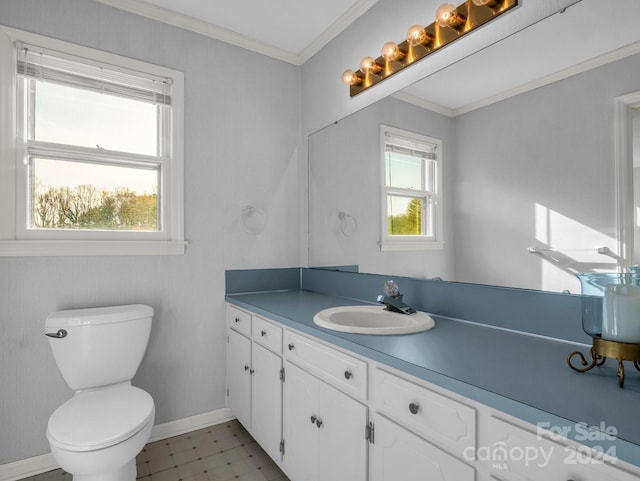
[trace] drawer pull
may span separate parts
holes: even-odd
[[[235,323],[241,322],[240,321],[241,319],[239,317],[235,317]]]
[[[415,403],[410,403],[409,406],[409,411],[414,415],[418,413],[419,409],[419,405]]]
[[[264,330],[261,331],[261,335],[262,337],[266,336],[267,332]]]
[[[317,419],[316,415],[315,417],[313,414],[310,418],[311,423],[314,424],[315,424],[315,423]]]
[[[289,342],[288,347],[289,351],[292,351],[294,348],[294,344],[290,343]]]
[[[323,424],[323,423],[319,418],[317,421],[316,419],[316,424],[317,428],[320,428]]]
[[[344,376],[348,381],[352,376],[352,375],[351,371],[347,370],[344,372]]]

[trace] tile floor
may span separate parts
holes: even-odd
[[[242,426],[238,421],[234,420],[178,436],[147,444],[142,452],[137,457],[137,479],[141,481],[290,481]],[[71,481],[72,476],[59,469],[32,477],[26,478],[21,481]]]

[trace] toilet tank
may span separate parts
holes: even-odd
[[[132,305],[59,311],[51,314],[46,319],[45,328],[56,363],[69,387],[74,390],[93,388],[131,380],[135,374],[144,355],[149,338],[154,310],[149,306],[138,304]]]

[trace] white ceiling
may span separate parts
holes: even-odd
[[[576,4],[505,39],[448,67],[405,89],[399,97],[449,115],[455,115],[574,73],[594,58],[626,47],[626,54],[640,51],[640,0],[577,0]],[[96,0],[109,5],[196,32],[298,65],[302,64],[380,0],[234,0]],[[616,5],[613,17],[611,3]]]

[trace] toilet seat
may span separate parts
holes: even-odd
[[[47,430],[47,439],[61,448],[70,451],[89,451],[101,449],[117,444],[131,437],[152,421],[155,413],[153,399],[147,392],[130,385],[122,385],[77,392],[70,400],[60,406],[50,417]]]

